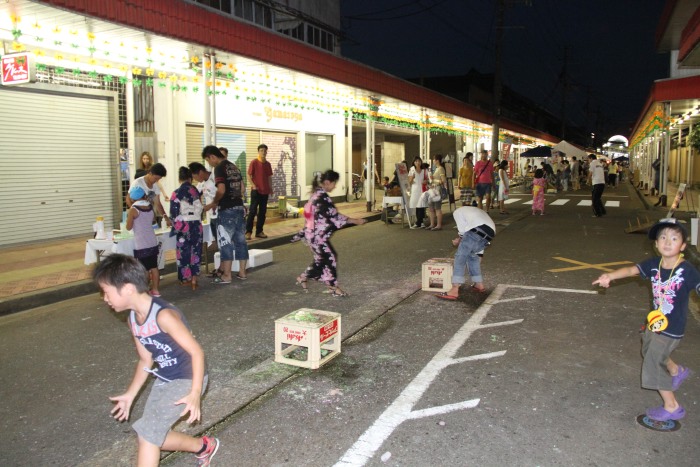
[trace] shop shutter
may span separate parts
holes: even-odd
[[[4,136],[0,139],[0,163],[4,180],[0,187],[0,203],[4,220],[0,224],[0,246],[82,235],[87,238],[93,234],[92,225],[97,216],[103,216],[107,227],[113,226],[118,196],[116,181],[118,164],[116,146],[114,142],[113,101],[105,97],[0,89],[0,127]]]

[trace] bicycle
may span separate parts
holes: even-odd
[[[363,183],[359,174],[352,173],[352,192],[356,200],[358,200],[362,197],[363,191]]]

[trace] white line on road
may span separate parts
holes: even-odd
[[[500,298],[508,288],[514,288],[560,292],[596,294],[596,291],[499,284],[468,320],[439,351],[393,402],[344,454],[334,467],[353,466],[364,466],[400,424],[407,420],[450,411],[474,407],[479,403],[478,399],[437,407],[413,411],[415,405],[443,369],[451,365],[479,359],[493,358],[504,355],[505,351],[454,359],[454,356],[475,331],[496,325],[516,324],[523,321],[522,319],[492,324],[481,324],[493,305],[501,303]]]
[[[558,199],[550,203],[550,206],[553,206],[564,205],[570,201],[569,199]]]

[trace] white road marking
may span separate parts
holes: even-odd
[[[506,200],[504,202],[506,205],[518,202],[522,199],[518,198],[510,198]]]
[[[576,205],[579,206],[592,206],[592,200],[588,199],[589,200],[582,200]]]
[[[607,207],[620,207],[620,201],[616,200],[606,200],[605,205]]]
[[[560,198],[562,199],[558,199],[550,203],[549,202],[550,206],[564,205],[570,201],[571,200],[564,198]]]
[[[530,286],[499,284],[468,320],[437,353],[433,358],[407,386],[393,402],[344,454],[334,467],[351,466],[364,466],[373,456],[398,426],[405,421],[470,408],[476,407],[481,399],[476,399],[413,411],[413,408],[441,371],[448,366],[465,362],[499,357],[505,355],[506,351],[501,351],[458,358],[453,358],[475,331],[487,328],[522,323],[522,319],[493,323],[481,324],[493,305],[513,301],[513,299],[500,300],[505,291],[509,288],[571,293],[597,294],[597,291]],[[530,296],[521,299],[531,299],[536,297]]]

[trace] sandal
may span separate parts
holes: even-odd
[[[331,295],[334,297],[347,297],[348,295],[347,293],[336,287],[337,288],[331,289]]]
[[[454,301],[458,300],[458,296],[449,295],[447,292],[444,292],[440,293],[435,295],[435,296],[440,299],[445,300]]]
[[[242,276],[237,274],[235,277],[240,280],[244,281],[248,279],[248,277],[246,276]]]
[[[302,279],[301,276],[296,278],[296,285],[300,285],[304,293],[308,293],[308,288],[307,279]]]
[[[214,284],[231,284],[231,280],[226,280],[221,277],[217,277],[212,280],[213,285]]]
[[[471,285],[471,290],[472,290],[479,293],[485,293],[487,292],[485,287],[483,288],[479,288],[473,285]]]

